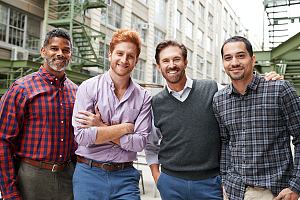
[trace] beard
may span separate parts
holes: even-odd
[[[64,58],[55,58],[45,57],[44,60],[45,64],[46,62],[48,66],[52,69],[57,72],[60,72],[65,71],[70,61]],[[55,63],[56,60],[60,60],[63,61],[63,62],[56,64]]]

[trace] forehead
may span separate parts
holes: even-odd
[[[224,45],[223,49],[223,53],[224,55],[229,54],[234,54],[243,52],[247,53],[248,51],[247,52],[246,45],[242,42],[239,41],[235,42],[230,42]]]
[[[130,42],[121,42],[117,44],[116,44],[114,48],[113,52],[116,51],[125,51],[129,53],[129,52],[132,53],[137,54],[137,47],[134,43]]]
[[[178,57],[182,57],[182,51],[179,47],[175,46],[169,46],[161,50],[160,54],[159,52],[160,58],[160,59],[167,58]]]
[[[47,46],[61,46],[70,47],[71,45],[69,40],[61,37],[53,37],[51,38],[50,38],[48,43]]]

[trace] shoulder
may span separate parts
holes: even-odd
[[[69,88],[73,90],[77,90],[78,86],[72,81],[68,78],[66,78],[66,83]]]
[[[219,100],[217,99],[222,99],[226,98],[226,97],[231,89],[230,85],[228,85],[223,88],[217,91],[214,95],[214,101]]]
[[[132,79],[132,82],[134,89],[138,95],[139,95],[143,96],[145,101],[149,100],[147,101],[149,101],[153,98],[152,97],[149,91],[144,88],[140,85],[134,81]]]

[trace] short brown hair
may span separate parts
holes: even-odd
[[[155,58],[157,64],[159,64],[159,59],[160,59],[159,55],[162,50],[170,46],[174,46],[180,48],[182,52],[182,55],[185,62],[187,58],[187,51],[186,47],[182,44],[174,40],[166,40],[161,42],[157,45],[156,49]]]
[[[141,40],[138,32],[132,30],[126,29],[120,29],[115,32],[114,33],[111,40],[109,48],[109,52],[112,53],[116,45],[122,42],[130,42],[136,45],[137,49],[137,57],[138,59],[141,49]]]

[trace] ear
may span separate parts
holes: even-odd
[[[252,65],[254,68],[256,61],[256,56],[254,54],[252,57]]]
[[[110,51],[108,54],[108,59],[110,63],[111,61],[111,59],[112,55]]]
[[[44,47],[43,46],[40,50],[41,57],[44,58],[46,54],[46,51]]]
[[[156,66],[159,72],[161,73],[161,68],[159,64],[156,64]]]
[[[184,61],[185,67],[186,68],[188,64],[188,60],[187,59]]]

